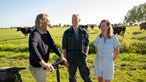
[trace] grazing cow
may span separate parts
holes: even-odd
[[[113,27],[113,33],[116,35],[117,34],[124,37],[125,31],[126,31],[126,27],[124,26],[120,26],[116,27]]]
[[[21,31],[25,36],[26,37],[33,29],[33,27],[29,27],[23,28],[19,27],[18,26],[17,31]]]
[[[144,29],[145,31],[146,29],[146,22],[142,23],[140,25],[140,30]]]
[[[89,26],[92,28],[90,29],[94,29],[94,25]]]
[[[88,25],[79,25],[80,27],[86,30],[88,29]]]

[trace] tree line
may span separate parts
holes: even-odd
[[[146,3],[142,4],[141,4],[137,6],[135,6],[127,12],[126,16],[124,18],[124,23],[129,24],[127,25],[132,25],[139,24],[143,22],[146,22]]]

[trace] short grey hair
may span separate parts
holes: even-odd
[[[79,14],[73,14],[72,17],[75,16],[80,19],[81,19]]]

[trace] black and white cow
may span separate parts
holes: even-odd
[[[113,27],[113,33],[116,35],[117,34],[124,37],[125,31],[126,31],[126,27],[124,26],[115,26],[117,27]]]
[[[146,29],[146,22],[142,23],[140,25],[140,30],[144,29],[145,31]]]
[[[88,29],[88,25],[79,25],[80,27],[86,30]]]
[[[25,28],[19,27],[18,26],[17,31],[21,31],[25,36],[26,37],[33,29],[33,27],[27,27]]]

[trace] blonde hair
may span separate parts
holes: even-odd
[[[45,22],[49,23],[49,21],[47,17],[48,17],[48,15],[43,13],[39,14],[38,14],[35,21],[35,28],[40,28],[41,22]]]
[[[101,27],[101,23],[105,22],[107,25],[108,26],[109,26],[108,32],[107,35],[108,39],[109,37],[110,39],[113,34],[113,29],[111,23],[107,20],[102,20],[100,23],[99,27]],[[99,36],[102,37],[102,33],[101,32]]]

